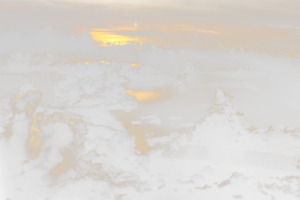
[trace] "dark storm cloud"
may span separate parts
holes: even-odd
[[[0,43],[2,48],[13,48],[21,45],[25,40],[25,38],[27,34],[25,31],[21,31],[17,29],[13,26],[9,27],[6,27],[4,31],[0,36]]]
[[[147,123],[160,124],[161,124],[161,122],[159,118],[157,116],[153,115],[149,115],[145,117],[141,117],[139,118],[146,119],[152,119],[149,121],[147,121]]]
[[[50,24],[47,24],[49,25],[44,26],[43,30],[40,32],[44,34],[48,34],[52,33],[52,26],[54,25]]]

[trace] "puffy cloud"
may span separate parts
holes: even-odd
[[[109,139],[99,137],[95,138],[97,144],[95,149],[91,149],[85,154],[85,143],[88,129],[85,121],[81,118],[76,117],[65,120],[63,112],[54,112],[45,116],[41,113],[34,114],[36,108],[42,97],[41,91],[31,89],[21,95],[14,94],[11,99],[11,105],[13,112],[13,116],[10,123],[5,126],[5,131],[0,134],[1,148],[6,156],[7,164],[13,166],[7,175],[12,185],[10,191],[9,197],[18,199],[22,198],[39,199],[50,198],[54,199],[75,198],[84,198],[88,197],[102,199],[121,198],[132,192],[142,193],[152,191],[147,181],[142,181],[138,175],[132,172],[116,168],[112,166],[106,169],[101,162],[92,162],[105,156],[104,152],[114,157],[116,153],[123,156],[127,149],[135,147],[135,136],[129,137],[126,132],[111,128],[113,133]],[[100,192],[94,193],[91,189],[98,189]]]
[[[79,36],[78,37],[80,40],[81,41],[84,43],[88,44],[92,44],[95,42],[91,39],[92,37],[92,35],[88,32],[90,32],[89,29],[85,28],[87,29],[84,29],[83,33]]]
[[[295,196],[295,198],[299,199],[300,197],[299,193],[300,191],[300,176],[290,175],[288,175],[281,178],[279,177],[275,177],[275,182],[269,183],[265,183],[263,184],[259,182],[256,182],[256,192],[257,192],[266,196],[267,196],[270,194],[268,192],[279,193],[286,195],[291,195]],[[274,195],[270,195],[270,197],[273,200],[273,199],[276,200],[275,196]]]
[[[242,187],[249,181],[249,178],[244,175],[243,173],[233,172],[232,172],[231,176],[227,179],[226,179],[219,183],[218,182],[214,183],[214,184],[218,186],[219,189],[229,186],[234,189]]]
[[[270,136],[274,135],[278,134],[278,131],[273,127],[275,126],[269,126],[267,130],[262,133],[264,134],[268,137],[272,137]]]
[[[30,46],[25,50],[21,50],[17,49],[12,52],[10,58],[6,67],[11,71],[22,72],[30,70],[35,70],[39,68],[48,69],[48,67],[64,67],[69,65],[70,63],[69,59],[67,55],[67,54],[61,52],[43,51],[39,53],[34,54],[35,50],[35,46]]]
[[[249,134],[257,134],[255,135],[259,134],[259,128],[252,126],[248,126],[250,127],[245,130],[247,130]]]
[[[25,113],[28,115],[32,115],[36,109],[39,103],[41,103],[43,97],[43,93],[39,90],[33,89],[28,89],[27,92],[20,95],[14,94],[10,97],[10,101],[9,102],[11,106],[11,109],[14,115],[18,114]]]
[[[217,144],[226,146],[228,145],[232,145],[237,142],[241,135],[246,134],[246,131],[243,127],[243,125],[240,120],[240,118],[244,114],[237,111],[237,112],[234,111],[233,104],[231,100],[234,98],[230,93],[225,91],[220,88],[216,88],[214,94],[212,102],[208,109],[208,113],[204,117],[204,118],[196,123],[196,124],[186,128],[184,128],[176,132],[171,133],[170,136],[171,143],[170,144],[172,149],[179,149],[178,145],[182,145],[190,143],[195,143],[199,140],[204,144]]]
[[[288,130],[288,127],[286,127],[283,129],[279,131],[284,135],[288,135],[294,138],[299,140],[300,138],[300,128],[298,127],[293,128],[295,129]]]

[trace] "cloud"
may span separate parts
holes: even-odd
[[[212,185],[204,184],[206,185],[200,186],[196,186],[195,189],[198,190],[203,191],[207,190],[212,189]]]
[[[187,80],[189,76],[188,73],[183,73],[182,75],[178,75],[176,78],[178,83],[183,85],[186,86],[190,86]]]
[[[162,85],[170,81],[170,79],[166,78],[166,74],[158,73],[151,65],[147,64],[141,65],[136,68],[125,62],[116,68],[117,69],[119,70],[119,74],[121,75],[125,75],[133,81],[129,84],[129,88],[135,89],[150,90],[154,87]]]
[[[245,130],[247,130],[249,134],[257,134],[255,135],[259,134],[259,128],[257,128],[259,127],[249,126],[250,127]]]
[[[132,192],[141,193],[153,191],[147,181],[142,181],[139,176],[135,172],[119,169],[112,166],[105,168],[101,162],[92,162],[93,160],[105,157],[105,152],[110,156],[114,156],[116,152],[122,156],[127,149],[135,146],[135,140],[134,136],[130,137],[123,131],[108,127],[113,134],[108,140],[100,136],[95,138],[97,144],[95,149],[91,149],[85,153],[85,145],[88,131],[87,124],[83,119],[78,117],[65,119],[63,112],[54,112],[45,116],[42,112],[34,114],[37,106],[41,101],[42,95],[41,91],[36,89],[31,89],[21,95],[13,94],[10,103],[13,113],[9,124],[5,125],[5,131],[0,134],[0,138],[1,148],[6,156],[6,167],[10,166],[11,169],[6,176],[11,185],[7,185],[9,192],[8,197],[15,199],[25,198],[36,199],[52,198],[50,199],[80,198],[91,197],[104,199],[119,198],[123,197]],[[90,190],[96,187],[99,192],[95,193]]]
[[[133,124],[141,124],[141,122],[135,121],[130,122]]]
[[[219,183],[214,183],[219,189],[230,186],[231,188],[236,189],[243,187],[249,180],[250,179],[243,174],[244,173],[232,172],[231,176],[227,179],[226,179]]]
[[[85,28],[87,29],[84,29],[83,33],[79,36],[78,37],[80,40],[81,41],[86,44],[94,44],[94,41],[90,38],[92,38],[92,35],[88,32],[90,32],[89,29]]]
[[[43,93],[39,90],[32,89],[28,89],[27,92],[20,95],[14,94],[10,97],[10,99],[9,104],[10,102],[12,112],[14,115],[24,113],[27,115],[33,115],[39,103],[41,103],[43,97]]]
[[[285,25],[281,24],[267,24],[267,25],[272,27],[275,28],[289,28],[298,29],[299,31],[300,27],[300,26]]]
[[[9,27],[6,27],[4,31],[0,36],[0,43],[2,47],[9,48],[19,46],[25,41],[25,38],[27,34],[25,31],[21,31],[17,29],[13,26]]]
[[[184,28],[186,29],[182,29],[180,30],[191,31],[195,31],[205,33],[220,34],[221,34],[221,32],[208,30],[204,29],[198,29],[188,28]]]
[[[262,194],[266,196],[270,196],[271,200],[276,199],[275,196],[270,194],[269,192],[271,192],[276,194],[280,193],[286,195],[291,195],[295,196],[295,198],[299,199],[300,181],[300,176],[292,175],[287,175],[281,178],[279,177],[274,177],[275,181],[276,182],[263,183],[265,184],[263,184],[258,181],[256,183],[256,192]]]
[[[159,118],[157,116],[153,115],[149,115],[145,117],[141,117],[139,118],[146,119],[152,119],[146,123],[160,124],[161,124],[161,122]]]
[[[165,183],[163,184],[159,186],[158,186],[157,190],[161,190],[166,187],[166,184]]]
[[[65,80],[61,80],[56,91],[56,94],[70,101],[69,104],[73,106],[69,109],[77,110],[79,112],[91,110],[96,109],[131,109],[137,107],[137,100],[133,97],[128,94],[125,90],[132,81],[124,75],[119,75],[119,72],[115,70],[109,71],[104,71],[95,78],[88,76],[84,77],[79,80],[79,78],[75,76],[67,76]]]
[[[28,92],[26,91],[30,89],[35,89],[32,84],[24,83],[26,84],[24,84],[20,86],[20,90],[22,90],[22,93]]]
[[[244,199],[244,195],[240,194],[234,194],[232,195],[231,195],[233,200],[243,200]]]
[[[174,117],[169,117],[169,119],[174,120],[180,120],[182,118],[179,116],[172,116]]]
[[[47,70],[51,68],[60,67],[65,67],[69,65],[70,61],[67,55],[67,54],[61,52],[43,51],[42,52],[33,54],[34,51],[35,53],[35,46],[31,46],[24,50],[18,50],[20,49],[15,50],[11,53],[10,58],[6,67],[9,71],[14,72],[22,72],[42,69]]]
[[[184,72],[182,75],[177,75],[176,80],[176,82],[173,82],[174,87],[175,86],[179,86],[182,90],[186,87],[190,86],[189,83],[193,78],[194,76],[194,65],[193,63],[189,61],[185,61],[182,65]]]
[[[47,24],[49,25],[44,26],[43,30],[40,32],[44,34],[48,34],[52,33],[52,26],[54,25],[50,24]]]
[[[239,118],[245,114],[238,112],[234,111],[232,100],[234,97],[228,92],[220,88],[216,88],[214,94],[212,102],[208,109],[208,113],[204,117],[204,118],[196,123],[196,124],[186,128],[184,128],[176,132],[171,133],[170,136],[171,143],[170,144],[172,149],[177,149],[180,147],[177,145],[182,145],[190,143],[197,143],[198,140],[203,144],[216,144],[224,146],[232,145],[237,142],[240,137],[244,134],[246,134],[246,131],[243,126]]]

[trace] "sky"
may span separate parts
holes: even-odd
[[[300,112],[299,77],[300,67],[300,9],[298,1],[236,1],[109,1],[16,1],[0,2],[0,200],[26,200],[45,199],[50,200],[79,199],[136,200],[145,199],[206,199],[210,200],[299,199],[300,183],[300,130],[299,126]]]

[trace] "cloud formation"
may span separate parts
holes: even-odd
[[[6,175],[7,181],[12,184],[7,186],[11,192],[7,197],[14,199],[24,198],[39,199],[48,198],[57,199],[61,199],[67,196],[73,198],[77,197],[82,198],[88,196],[96,198],[108,199],[125,197],[129,193],[135,192],[140,193],[153,191],[147,181],[142,181],[139,176],[134,172],[115,168],[113,166],[105,168],[101,162],[93,162],[94,159],[98,159],[106,155],[114,156],[117,151],[119,155],[125,152],[128,147],[134,147],[135,140],[134,136],[128,137],[126,133],[115,129],[110,128],[113,133],[109,139],[101,137],[96,137],[96,149],[91,149],[85,153],[85,144],[88,132],[87,123],[81,118],[77,117],[69,119],[65,119],[63,112],[55,112],[45,115],[42,113],[35,113],[37,106],[42,100],[42,91],[35,89],[30,89],[21,95],[13,94],[10,101],[13,115],[10,119],[10,123],[5,126],[5,131],[0,134],[1,152],[4,156],[7,162],[5,162],[10,169]],[[91,191],[91,187],[101,191],[96,194]]]
[[[246,133],[242,123],[241,124],[240,117],[244,115],[237,111],[235,113],[231,99],[235,98],[228,92],[220,88],[216,88],[214,94],[212,102],[208,109],[208,113],[204,117],[204,118],[188,128],[184,128],[179,131],[170,134],[171,144],[171,149],[178,149],[180,145],[191,143],[197,143],[198,140],[203,144],[216,144],[224,146],[232,145],[237,142],[242,135]]]
[[[4,31],[0,36],[0,43],[2,47],[7,48],[16,47],[21,45],[25,40],[25,38],[27,34],[25,31],[21,31],[16,28],[13,26],[9,27],[6,27]]]

